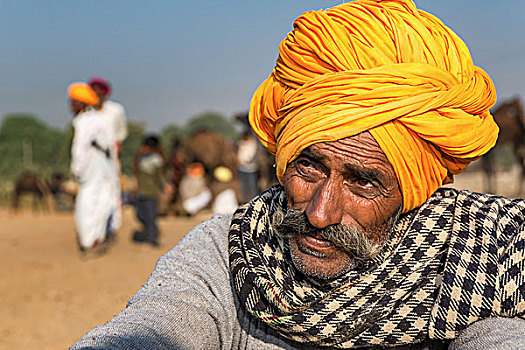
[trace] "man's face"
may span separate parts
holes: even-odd
[[[295,266],[305,274],[318,278],[325,279],[339,276],[355,266],[357,253],[352,248],[343,246],[358,244],[363,240],[367,240],[370,246],[380,246],[387,237],[392,225],[391,218],[398,213],[402,203],[402,198],[394,171],[386,156],[370,133],[366,132],[355,136],[332,142],[326,142],[315,144],[304,150],[298,158],[289,164],[284,175],[284,186],[289,202],[289,212],[293,220],[294,212],[305,218],[307,229],[295,229],[291,226],[284,230],[289,239],[290,249]],[[332,229],[339,232],[334,240],[331,234],[323,232]],[[355,237],[348,240],[346,236]]]
[[[70,109],[73,115],[75,116],[81,112],[85,106],[85,104],[81,102],[76,100],[71,99],[69,100],[70,108]]]

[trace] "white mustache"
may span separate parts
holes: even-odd
[[[369,234],[355,227],[339,224],[320,229],[313,227],[309,222],[304,212],[293,210],[289,210],[286,214],[281,211],[277,211],[274,215],[273,220],[273,225],[278,234],[285,238],[289,238],[295,235],[311,235],[328,241],[345,251],[357,261],[363,261],[371,259],[379,254],[384,244],[385,239],[378,242],[374,242],[369,238]],[[383,234],[379,237],[387,237],[389,234]],[[382,230],[387,233],[391,230]]]

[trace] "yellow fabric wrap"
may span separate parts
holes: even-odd
[[[412,1],[404,0],[362,0],[347,3],[325,10],[306,12],[294,22],[294,30],[280,43],[278,60],[272,74],[259,87],[252,98],[249,116],[250,124],[261,141],[276,157],[277,176],[281,182],[288,163],[297,157],[303,149],[315,143],[337,140],[367,131],[371,133],[387,156],[395,171],[403,197],[403,212],[420,206],[441,184],[453,182],[453,176],[462,172],[469,163],[488,151],[496,143],[498,128],[488,110],[496,101],[496,91],[490,78],[481,68],[474,66],[466,45],[437,18],[416,8]]]
[[[98,97],[94,90],[87,84],[80,82],[76,82],[78,83],[73,83],[68,86],[68,94],[71,99],[79,101],[84,103],[88,105],[96,105],[98,102]]]

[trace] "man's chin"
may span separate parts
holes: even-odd
[[[326,280],[338,277],[350,270],[354,266],[353,259],[343,250],[334,246],[318,245],[307,238],[303,236],[295,236],[289,238],[290,249],[292,260],[295,266],[299,271],[308,276],[317,279]]]

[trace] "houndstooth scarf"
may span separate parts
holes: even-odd
[[[388,242],[377,257],[361,270],[348,272],[343,276],[321,284],[305,276],[292,265],[288,245],[272,230],[272,218],[276,212],[286,211],[286,198],[280,185],[271,188],[236,212],[231,223],[229,238],[230,267],[236,291],[242,305],[255,317],[266,323],[287,338],[312,345],[343,348],[362,347],[374,345],[389,346],[417,343],[427,339],[451,339],[461,330],[477,320],[497,315],[510,317],[523,316],[525,312],[525,200],[511,200],[500,197],[461,192],[451,189],[440,189],[421,207],[402,216],[398,221]]]

